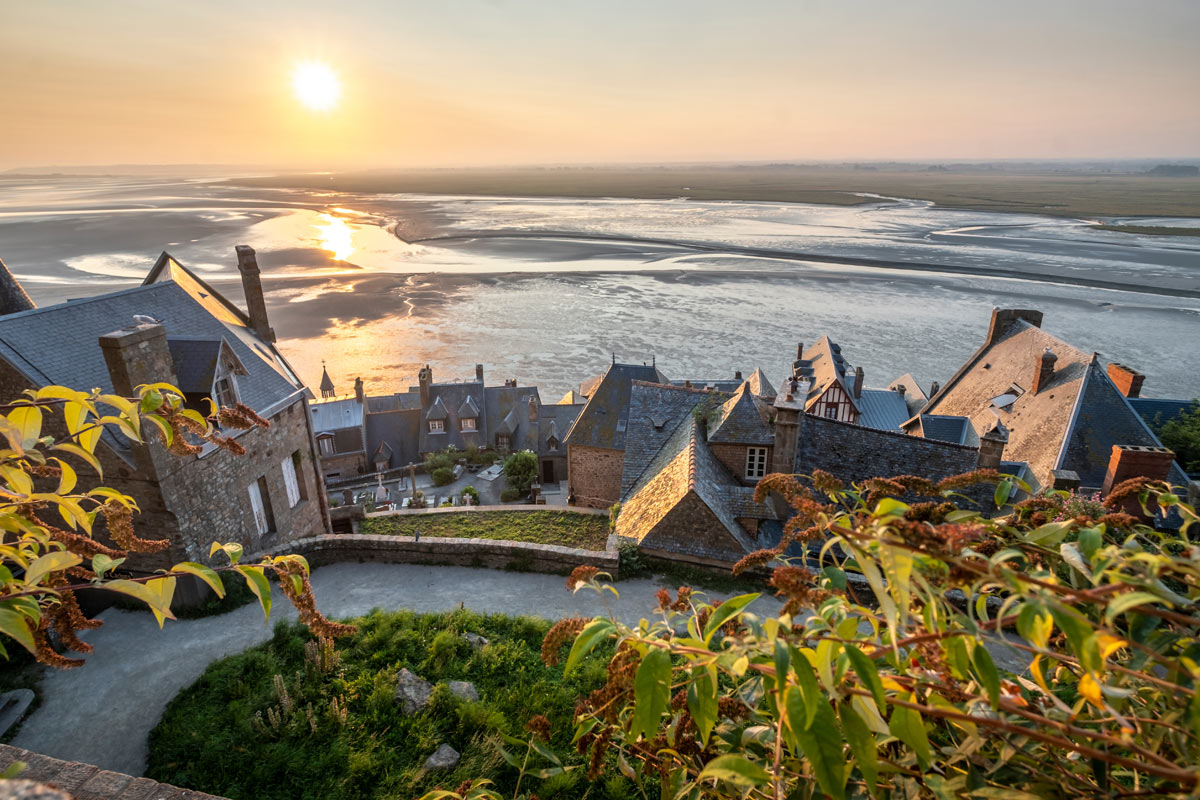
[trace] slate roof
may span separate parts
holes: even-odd
[[[909,410],[909,417],[918,413],[929,400],[927,393],[911,373],[906,373],[888,384],[889,389],[894,390],[904,386],[904,397]]]
[[[665,384],[669,382],[655,366],[618,364],[614,363],[606,371],[590,396],[584,409],[567,435],[567,445],[574,445],[623,450],[625,446],[625,432],[628,418],[631,383],[636,380]]]
[[[247,315],[164,252],[142,286],[0,317],[0,355],[36,385],[58,384],[71,386],[98,387],[109,393],[113,388],[97,338],[131,324],[135,314],[152,316],[161,320],[169,339],[225,340],[248,373],[237,380],[240,400],[260,414],[270,417],[281,403],[306,389],[274,345],[263,340],[250,328]]]
[[[680,425],[691,418],[693,408],[699,404],[713,400],[724,401],[728,396],[678,386],[635,381],[631,385],[628,421],[625,442],[621,489],[622,497],[637,483],[653,460]]]
[[[425,420],[443,420],[447,419],[449,415],[440,397],[435,397],[431,403],[429,409],[425,415]]]
[[[842,355],[840,346],[830,340],[828,336],[824,336],[813,345],[804,351],[800,360],[794,365],[809,373],[810,384],[805,409],[809,411],[832,385],[839,384],[850,398],[855,408],[859,408],[858,398],[853,397],[853,370]]]
[[[767,377],[760,368],[756,368],[747,379],[750,384],[751,391],[758,397],[769,400],[773,400],[777,392]]]
[[[480,412],[472,397],[468,395],[458,409],[458,416],[461,418],[465,417],[469,418],[472,417],[479,418]]]
[[[1063,468],[1078,471],[1084,486],[1099,487],[1102,483],[1101,459],[1106,469],[1113,444],[1162,446],[1101,368],[1096,354],[1087,354],[1051,335],[1025,318],[1017,318],[1010,322],[972,356],[922,410],[926,414],[969,417],[971,425],[965,444],[972,445],[1000,419],[1010,432],[1003,458],[1026,463],[1041,486],[1052,486],[1052,470]],[[1053,375],[1037,394],[1030,390],[1045,349],[1056,356]],[[995,407],[992,400],[1016,394],[1010,401]],[[912,432],[919,419],[914,417],[905,423]],[[1182,480],[1182,471],[1176,467],[1173,480]]]
[[[459,383],[432,383],[429,388],[431,400],[425,419],[444,419],[446,429],[440,433],[430,433],[427,422],[420,427],[419,452],[427,453],[444,449],[451,446],[462,451],[472,446],[480,447],[489,444],[485,434],[488,429],[489,415],[485,403],[482,383],[476,381]],[[475,415],[476,429],[472,431],[461,431],[459,419],[463,418],[460,411],[469,398],[477,411]]]
[[[422,424],[419,407],[408,408],[399,403],[372,403],[373,398],[367,396],[364,424],[367,450],[377,456],[385,450],[391,454],[387,466],[394,468],[420,461],[419,441]],[[390,396],[394,398],[406,398],[405,394]]]
[[[365,448],[362,429],[357,427],[339,429],[328,433],[332,433],[334,454],[342,455],[365,452]]]
[[[514,451],[521,450],[531,450],[538,453],[539,445],[540,396],[537,387],[494,386],[485,388],[487,445],[495,445],[496,433],[504,433],[510,436],[510,449]],[[539,409],[539,420],[530,420],[529,407],[530,398]]]
[[[539,408],[538,435],[538,452],[543,455],[566,455],[566,448],[564,442],[566,434],[584,407],[583,403],[569,405],[565,404],[544,405]],[[548,440],[552,435],[557,439],[558,445],[557,449],[551,449],[548,444]]]
[[[742,383],[736,393],[710,415],[708,431],[708,441],[714,443],[742,444],[747,445],[774,445],[774,432],[768,423],[767,411],[762,401],[753,394],[748,381]]]
[[[178,387],[186,394],[211,394],[222,343],[220,339],[193,339],[168,337],[168,345],[174,365]]]
[[[1196,407],[1200,400],[1177,400],[1139,397],[1140,398],[1128,398],[1130,405],[1148,425],[1158,427],[1173,419],[1183,416]]]
[[[964,444],[971,429],[969,418],[962,416],[923,414],[920,416],[921,434],[924,438],[960,444]]]
[[[327,368],[323,366],[322,378],[319,387],[323,395],[332,394],[335,392],[335,387],[327,371]]]
[[[744,381],[737,378],[729,378],[727,379],[705,379],[673,380],[669,382],[672,386],[733,393]]]
[[[354,397],[333,400],[313,401],[309,403],[309,407],[312,419],[314,433],[330,432],[346,428],[361,428],[363,421],[363,405]]]
[[[418,392],[407,392],[381,396],[365,396],[367,413],[384,413],[405,410],[420,410],[420,398]]]
[[[857,421],[862,426],[883,430],[899,431],[902,425],[910,416],[905,398],[895,391],[884,389],[863,389],[860,397],[854,399],[860,411],[860,415]]]

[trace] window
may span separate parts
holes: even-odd
[[[275,523],[265,476],[260,478],[249,486],[249,492],[256,530],[260,536],[275,530]]]
[[[745,477],[750,480],[754,480],[762,478],[766,473],[767,448],[763,447],[747,447],[746,471]]]
[[[318,442],[320,454],[324,456],[332,455],[334,452],[333,438],[330,436],[323,436],[318,438]]]
[[[507,450],[510,446],[510,436],[506,434],[497,434],[497,448],[501,450]]]
[[[460,431],[465,432],[477,431],[477,419],[473,417],[460,418]]]
[[[214,386],[218,407],[231,407],[237,404],[236,388],[231,376],[225,376],[217,379]]]
[[[429,420],[429,433],[443,433],[445,430],[444,420]]]
[[[303,500],[306,499],[303,485],[299,478],[300,455],[298,451],[289,456],[284,458],[281,463],[282,470],[288,501],[289,508],[293,508]]]
[[[838,415],[838,406],[831,404],[827,404],[825,410],[825,416],[828,418],[836,419]]]

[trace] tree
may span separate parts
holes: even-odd
[[[1156,431],[1163,445],[1176,453],[1177,460],[1190,475],[1200,473],[1200,400],[1196,400],[1188,410],[1164,423],[1159,424],[1156,418]]]
[[[1199,519],[1165,484],[1137,478],[1115,487],[1101,516],[1046,522],[1037,497],[995,521],[953,506],[954,493],[976,480],[998,480],[996,473],[961,476],[936,484],[911,476],[847,486],[819,472],[808,488],[790,476],[768,475],[757,492],[778,491],[796,509],[779,548],[749,555],[738,567],[748,569],[782,559],[770,581],[784,605],[779,615],[762,618],[747,612],[757,593],[710,604],[684,586],[675,596],[660,590],[658,619],[631,627],[610,616],[564,621],[548,634],[543,652],[554,661],[570,641],[564,669],[570,672],[598,642],[616,640],[606,685],[583,700],[577,711],[575,737],[591,751],[594,778],[613,749],[620,770],[639,784],[645,796],[769,798],[870,796],[995,797],[1193,796],[1200,777],[1200,615],[1200,549],[1189,535]],[[1185,525],[1180,532],[1155,531],[1120,509],[1126,505],[1177,510]],[[568,582],[573,590],[617,591],[594,568],[579,567]],[[791,540],[817,544],[820,553],[807,563],[789,563],[781,554]],[[1015,484],[1008,478],[995,489],[1002,507]],[[462,794],[489,797],[487,786],[463,786]],[[1003,669],[1001,655],[1019,661],[1016,673]],[[913,495],[935,498],[932,502],[901,501]]]
[[[527,494],[537,477],[538,465],[537,456],[531,451],[526,450],[513,453],[506,458],[503,465],[503,472],[510,488],[516,489],[522,495]]]
[[[185,407],[182,392],[166,383],[137,386],[138,396],[132,398],[53,386],[36,389],[0,409],[0,440],[8,445],[0,450],[0,634],[30,651],[39,661],[62,669],[81,665],[83,660],[62,655],[51,646],[49,635],[52,628],[67,649],[86,654],[94,649],[76,634],[104,623],[83,616],[75,597],[77,589],[92,588],[125,594],[146,603],[161,625],[174,617],[170,607],[178,577],[192,576],[205,582],[219,596],[224,596],[223,574],[234,573],[244,579],[268,616],[271,602],[267,574],[272,574],[311,630],[323,640],[353,632],[353,628],[328,621],[317,611],[313,599],[307,561],[300,555],[266,556],[257,564],[241,564],[242,545],[213,543],[209,556],[221,553],[226,563],[217,567],[187,561],[145,578],[118,577],[119,569],[131,553],[162,551],[169,542],[137,536],[133,521],[139,510],[135,498],[103,485],[82,489],[79,470],[89,468],[102,480],[102,465],[95,452],[106,429],[137,443],[158,443],[181,457],[199,452],[202,440],[239,455],[245,452],[241,444],[220,432],[214,421],[226,428],[268,427],[270,423],[242,404],[213,410],[209,418]],[[106,545],[95,535],[104,530],[115,546]]]

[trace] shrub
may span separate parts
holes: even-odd
[[[452,452],[447,450],[429,454],[424,462],[424,466],[426,473],[432,475],[439,469],[452,469],[456,462],[456,457]]]
[[[618,540],[619,562],[619,573],[622,578],[633,578],[645,576],[651,574],[651,569],[649,561],[635,542],[627,540]]]
[[[1156,431],[1164,446],[1175,452],[1178,461],[1188,473],[1194,475],[1200,473],[1200,399],[1194,401],[1192,406],[1180,416],[1171,419],[1164,424],[1155,425]],[[1160,422],[1156,418],[1155,423]]]
[[[479,494],[475,487],[471,485],[464,487],[461,493],[462,498],[470,505],[480,505],[480,499]]]
[[[537,477],[538,463],[536,455],[530,451],[526,450],[513,453],[504,460],[503,473],[510,487],[518,490],[520,494],[527,494]]]
[[[500,491],[499,497],[502,502],[511,502],[521,499],[526,493],[514,487],[507,487]]]
[[[454,476],[452,468],[448,467],[437,467],[432,473],[432,478],[435,485],[440,486],[448,485],[454,481]]]

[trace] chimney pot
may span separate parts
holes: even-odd
[[[238,268],[241,275],[251,328],[262,338],[270,342],[276,342],[276,337],[268,322],[260,271],[254,249],[246,245],[236,245],[235,250],[238,260]]]

